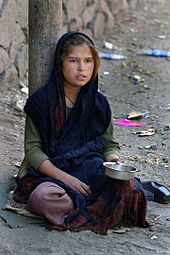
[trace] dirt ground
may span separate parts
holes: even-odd
[[[126,163],[136,166],[139,170],[138,176],[143,180],[153,180],[165,184],[170,188],[170,171],[168,163],[170,159],[169,155],[170,151],[170,140],[169,142],[170,130],[170,61],[165,58],[159,58],[137,55],[136,53],[143,48],[154,48],[170,50],[170,1],[164,0],[144,0],[139,4],[137,12],[132,12],[128,15],[124,15],[122,20],[117,20],[117,26],[114,34],[107,38],[107,41],[112,42],[115,47],[115,51],[127,56],[127,59],[119,61],[106,60],[102,60],[100,80],[100,90],[107,95],[112,107],[113,115],[116,120],[133,111],[148,112],[148,117],[143,120],[148,124],[144,127],[135,127],[115,126],[115,131],[122,148],[122,155]],[[154,224],[148,229],[132,228],[127,232],[123,234],[111,233],[107,235],[98,235],[86,230],[80,233],[49,231],[44,228],[37,225],[28,225],[22,228],[12,229],[6,226],[4,221],[0,219],[0,254],[22,254],[26,255],[35,254],[80,255],[84,254],[91,255],[144,255],[170,255],[170,204],[166,205],[160,204],[153,202],[148,202],[148,218]],[[0,166],[0,176],[1,182],[8,182],[12,175],[18,171],[17,165],[21,162],[23,156],[23,146],[25,117],[23,113],[15,109],[14,104],[12,102],[16,94],[23,97],[19,89],[15,89],[1,95],[0,106],[0,153],[1,157]],[[155,132],[152,136],[140,137],[132,132],[134,132],[150,128],[154,128]],[[144,81],[134,84],[134,75],[140,75]],[[101,51],[103,41],[98,42]],[[106,70],[109,74],[105,75]]]

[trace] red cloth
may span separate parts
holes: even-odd
[[[130,226],[148,227],[149,225],[146,220],[147,206],[147,201],[144,192],[139,188],[139,184],[136,180],[126,181],[111,180],[111,178],[106,189],[108,188],[108,197],[105,197],[105,191],[97,198],[96,202],[89,206],[88,209],[91,213],[95,221],[88,221],[78,209],[71,210],[68,216],[66,223],[61,226],[54,226],[54,229],[59,230],[66,230],[68,229],[74,231],[87,230],[91,230],[94,232],[102,234],[106,233],[108,229],[113,229],[118,226]],[[109,186],[115,187],[109,192]],[[112,198],[111,193],[114,193]],[[116,191],[116,197],[115,194],[115,189]],[[108,199],[109,196],[110,202]]]

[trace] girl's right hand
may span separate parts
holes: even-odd
[[[81,181],[77,178],[73,176],[69,175],[65,178],[64,178],[63,182],[69,186],[73,189],[80,193],[84,196],[86,196],[86,197],[90,195],[91,193],[90,187],[83,182]]]
[[[55,166],[49,161],[51,160],[45,160],[39,167],[38,169],[42,174],[47,176],[50,177],[54,178],[63,182],[69,186],[73,189],[85,196],[89,196],[91,193],[90,187],[83,182],[81,181],[77,178],[68,174]]]

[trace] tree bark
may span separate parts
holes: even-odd
[[[62,23],[62,0],[29,0],[29,93],[30,95],[43,85],[47,83],[48,80],[51,73],[54,61],[54,55],[56,43],[61,33]]]

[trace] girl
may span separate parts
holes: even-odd
[[[15,191],[15,200],[27,204],[27,209],[33,213],[44,217],[53,224],[54,228],[60,230],[78,230],[89,229],[93,231],[101,233],[105,232],[110,228],[120,225],[134,225],[143,227],[147,226],[146,217],[146,197],[140,185],[135,180],[129,181],[118,181],[105,176],[104,161],[109,161],[120,162],[119,154],[120,148],[113,135],[113,127],[111,121],[111,112],[109,104],[106,98],[102,94],[98,92],[98,80],[99,56],[91,39],[85,34],[78,32],[71,32],[63,35],[58,42],[56,49],[54,68],[48,84],[42,87],[30,97],[29,97],[25,106],[25,111],[27,115],[25,135],[25,158],[18,174],[17,183],[17,187]]]

